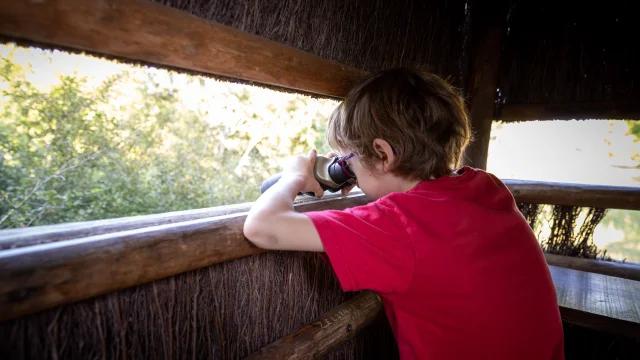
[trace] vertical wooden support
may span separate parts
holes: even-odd
[[[467,101],[469,105],[471,124],[475,140],[469,146],[464,155],[463,164],[477,168],[486,169],[488,149],[490,139],[491,123],[494,118],[494,114],[500,63],[502,42],[506,29],[508,9],[508,4],[504,1],[476,1],[470,3],[470,12],[469,47],[470,67],[466,90]]]

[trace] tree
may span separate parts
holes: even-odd
[[[315,146],[322,152],[328,151],[324,138],[326,118],[335,103],[328,100],[314,100],[303,95],[277,94],[270,90],[222,83],[209,79],[148,68],[130,67],[108,78],[98,85],[91,85],[87,78],[74,75],[61,76],[58,83],[45,90],[39,89],[27,80],[28,69],[18,64],[11,53],[1,59],[0,158],[0,228],[29,226],[137,215],[215,206],[256,200],[261,182],[280,169],[285,158]],[[200,100],[196,105],[185,103],[185,90]]]

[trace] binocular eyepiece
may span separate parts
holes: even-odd
[[[349,168],[346,160],[350,158],[353,155],[348,155],[344,157],[340,157],[336,156],[331,158],[319,155],[318,154],[314,167],[314,177],[320,184],[323,190],[332,192],[336,192],[348,186],[355,184],[355,176]],[[264,181],[260,189],[261,193],[263,193],[277,182],[283,174],[279,173]],[[312,193],[305,193],[309,196],[316,196]]]

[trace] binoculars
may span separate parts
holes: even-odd
[[[350,170],[346,161],[351,156],[339,157],[327,157],[318,155],[314,165],[314,177],[319,183],[323,190],[333,192],[341,191],[341,189],[356,183],[356,178],[352,171]],[[279,173],[264,181],[260,189],[261,193],[263,193],[277,182],[283,174]],[[306,195],[315,196],[313,193],[305,193]]]

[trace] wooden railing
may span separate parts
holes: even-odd
[[[243,235],[242,228],[250,203],[231,206],[175,213],[171,217],[165,214],[91,222],[73,227],[66,225],[46,226],[39,228],[0,231],[0,243],[13,248],[0,252],[0,319],[12,318],[53,307],[78,301],[135,285],[156,280],[217,263],[255,254],[264,251],[248,243]],[[505,181],[518,202],[564,204],[586,206],[603,206],[614,208],[640,209],[640,188],[614,188],[569,184],[556,184],[522,181]],[[637,280],[640,273],[636,265],[588,260],[568,260],[553,256],[547,258],[551,265],[565,266]],[[316,210],[343,209],[368,203],[367,197],[360,192],[346,197],[333,196],[319,201],[302,200],[295,205],[295,209],[302,212]],[[37,245],[19,247],[22,241]],[[23,230],[28,236],[19,235]]]
[[[242,233],[242,228],[250,203],[215,208],[82,223],[72,226],[66,224],[23,229],[0,231],[0,243],[12,248],[0,252],[0,319],[7,319],[74,302],[221,262],[255,254],[263,251],[247,242]],[[518,202],[588,206],[598,206],[639,210],[640,189],[504,180]],[[549,264],[635,280],[640,280],[640,265],[569,258],[553,255],[546,255]],[[361,192],[346,197],[330,196],[323,200],[300,199],[294,209],[302,212],[315,210],[340,209],[367,204],[369,200]],[[29,244],[21,247],[21,241]]]
[[[251,208],[251,203],[238,204],[209,208],[121,218],[43,226],[20,229],[13,229],[0,231],[0,250],[2,250],[98,235],[116,232],[143,228],[247,212]],[[640,188],[576,184],[518,180],[503,180],[514,196],[517,202],[537,204],[565,205],[595,207],[634,210],[640,210]],[[355,192],[347,199],[355,206],[365,204],[369,201],[361,193]],[[307,197],[301,197],[296,200],[296,204],[315,207],[322,203]],[[326,195],[323,201],[335,199],[347,200],[334,195]]]
[[[244,238],[242,230],[249,204],[246,208],[235,207],[236,212],[224,215],[126,230],[0,251],[0,320],[21,316],[37,311],[85,299],[135,285],[145,283],[221,262],[255,254],[264,251],[252,245]],[[314,210],[339,209],[361,205],[367,202],[362,194],[347,197],[295,204],[295,209],[302,212]]]

